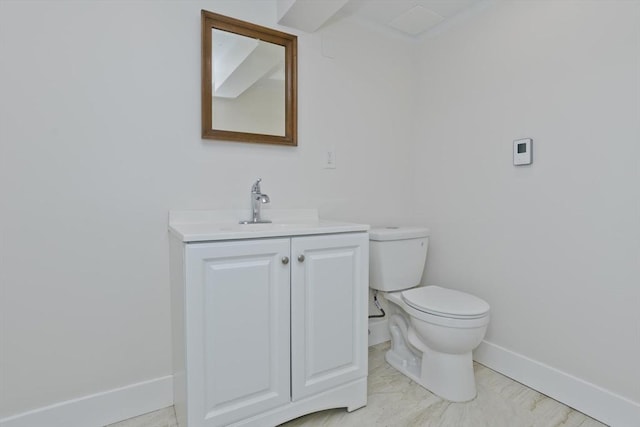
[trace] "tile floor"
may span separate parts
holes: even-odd
[[[605,425],[593,419],[479,364],[475,365],[478,395],[475,400],[465,403],[452,403],[441,399],[419,386],[387,364],[384,359],[384,354],[390,343],[384,343],[369,348],[369,372],[368,385],[369,393],[367,406],[348,414],[345,409],[332,409],[304,416],[281,425],[280,427],[374,427],[590,427],[601,427]],[[177,427],[173,407],[114,424],[108,427]]]

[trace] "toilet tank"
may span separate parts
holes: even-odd
[[[407,289],[417,286],[421,281],[427,254],[429,229],[420,227],[387,227],[385,228],[374,228],[369,231],[370,241],[370,275],[370,288],[388,292]]]

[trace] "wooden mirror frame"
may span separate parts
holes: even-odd
[[[291,146],[297,146],[297,36],[211,12],[202,10],[201,14],[202,22],[202,138],[206,139],[286,145]],[[212,29],[217,29],[284,46],[285,50],[285,135],[283,136],[223,130],[217,130],[213,128],[212,110],[213,106],[212,83]]]

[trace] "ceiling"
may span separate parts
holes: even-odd
[[[385,31],[393,32],[409,39],[415,39],[451,21],[457,16],[485,0],[278,0],[278,12],[280,24],[310,32],[315,32],[329,21],[350,18],[365,21]],[[284,85],[284,49],[280,46],[222,31],[214,30],[215,50],[213,66],[214,96],[233,99],[237,98],[250,88],[259,84],[263,86],[277,82]]]
[[[368,22],[385,30],[410,38],[416,38],[436,28],[452,21],[454,17],[487,0],[278,0],[278,7],[279,23],[309,32],[314,32],[331,19],[338,19],[350,17]]]
[[[341,13],[350,15],[376,24],[386,29],[398,32],[409,37],[416,37],[449,20],[464,10],[478,3],[481,0],[351,0],[342,8]]]

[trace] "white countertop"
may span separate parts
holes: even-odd
[[[263,210],[262,219],[269,219],[273,223],[263,224],[238,224],[240,220],[248,219],[251,215],[249,210],[190,211],[170,211],[169,216],[169,231],[183,242],[194,242],[247,239],[288,236],[327,234],[351,232],[365,232],[369,230],[369,225],[344,222],[320,220],[316,209],[276,210]]]

